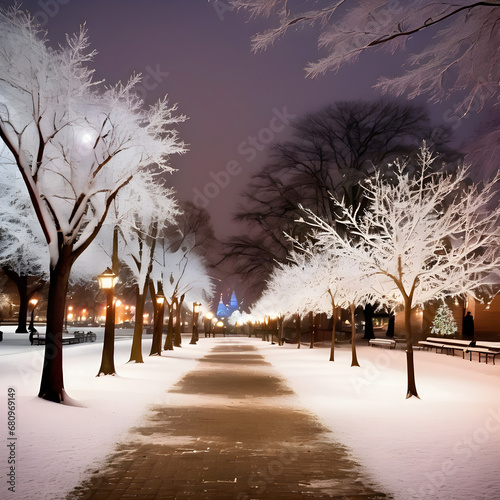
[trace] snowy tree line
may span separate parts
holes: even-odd
[[[333,120],[310,115],[307,130],[301,129],[303,140],[279,147],[275,162],[259,175],[254,185],[264,189],[249,192],[250,207],[241,215],[261,228],[261,238],[252,241],[242,238],[233,242],[244,267],[255,267],[256,248],[270,248],[266,242],[279,241],[282,250],[267,260],[267,288],[255,306],[256,312],[274,304],[280,317],[286,314],[299,314],[304,306],[333,313],[335,323],[337,306],[351,307],[352,303],[375,301],[386,308],[403,307],[405,313],[408,377],[408,397],[417,395],[414,376],[410,312],[415,305],[463,293],[476,293],[491,272],[498,272],[498,215],[493,201],[498,174],[499,124],[495,119],[485,123],[481,134],[467,145],[469,162],[473,165],[476,179],[489,170],[497,173],[493,180],[471,184],[468,178],[472,171],[462,166],[455,172],[435,169],[435,158],[424,144],[416,161],[399,150],[399,159],[364,156],[366,163],[351,163],[352,170],[335,181],[331,174],[338,174],[346,158],[363,158],[363,154],[345,156],[346,149],[334,132],[347,113],[339,109]],[[500,43],[500,2],[435,2],[424,0],[403,3],[391,0],[356,1],[292,2],[285,0],[231,0],[231,5],[253,17],[263,16],[271,19],[275,25],[252,38],[253,51],[266,50],[289,31],[304,27],[319,30],[318,47],[325,55],[306,66],[307,76],[314,77],[357,61],[360,55],[383,47],[393,52],[404,50],[412,38],[420,40],[405,72],[390,78],[382,77],[377,86],[384,92],[411,98],[426,94],[432,103],[455,96],[453,109],[446,118],[451,123],[469,115],[498,105],[498,58]],[[290,224],[285,230],[296,248],[291,249],[271,226],[281,214],[294,213],[303,225]],[[364,121],[359,112],[356,120],[345,122],[344,135],[349,145],[363,145],[358,151],[350,146],[350,152],[367,152],[363,134],[357,133],[353,142],[349,133]],[[331,187],[308,198],[304,186],[326,186]],[[379,148],[381,136],[372,134],[375,112],[370,126],[363,129]],[[444,129],[427,137],[434,148]],[[272,173],[275,168],[288,172],[287,182]],[[342,180],[355,173],[351,190]],[[387,145],[392,139],[401,143],[402,136],[384,136]],[[278,192],[288,204],[273,204]],[[357,364],[353,327],[353,365]],[[319,266],[329,276],[324,284]],[[298,213],[297,201],[302,201],[303,213]],[[309,236],[304,236],[304,227],[314,230]],[[379,166],[374,175],[369,168],[374,164]]]
[[[261,298],[253,307],[256,315],[273,313],[281,316],[300,315],[308,311],[325,312],[337,318],[339,308],[349,308],[352,314],[352,366],[359,366],[356,355],[354,311],[357,306],[372,302],[388,310],[400,309],[404,312],[408,379],[407,397],[417,396],[413,358],[413,339],[411,327],[411,310],[426,303],[469,294],[481,300],[480,293],[500,267],[500,252],[498,244],[500,215],[491,204],[497,202],[497,185],[500,179],[500,173],[490,180],[475,184],[468,179],[469,167],[461,165],[453,174],[433,169],[436,158],[424,142],[413,165],[410,160],[397,160],[386,170],[377,169],[373,175],[360,184],[367,204],[365,208],[355,207],[344,199],[331,198],[339,210],[334,221],[327,220],[305,207],[300,222],[311,230],[306,240],[291,237],[295,247],[289,258],[290,263],[276,267]],[[334,353],[335,327],[334,320],[331,361]]]
[[[0,124],[2,184],[2,221],[0,251],[1,260],[19,274],[39,274],[49,280],[45,355],[39,397],[56,402],[65,401],[62,361],[62,339],[68,284],[74,268],[85,279],[93,278],[104,269],[96,268],[112,256],[115,270],[118,248],[136,283],[139,312],[150,285],[156,294],[160,285],[172,303],[212,294],[212,285],[206,275],[203,261],[193,250],[192,235],[166,235],[179,212],[173,193],[160,180],[160,174],[170,173],[169,156],[184,153],[185,147],[173,126],[186,118],[165,98],[147,108],[136,89],[140,82],[140,75],[133,75],[128,82],[109,85],[93,80],[93,70],[89,67],[96,52],[90,50],[85,30],[67,38],[65,45],[54,50],[49,44],[46,33],[39,29],[31,16],[16,6],[0,10]],[[142,362],[138,344],[142,335],[141,314],[138,318],[131,361]],[[84,260],[86,266],[77,265]]]

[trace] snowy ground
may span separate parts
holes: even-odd
[[[360,368],[350,366],[351,357],[350,346],[337,349],[334,363],[327,362],[329,348],[299,349],[291,345],[279,348],[265,345],[262,350],[266,357],[287,380],[292,389],[298,394],[303,405],[316,413],[324,424],[334,432],[335,438],[347,445],[376,481],[394,494],[396,500],[424,499],[461,500],[485,500],[500,499],[500,363],[495,366],[427,351],[415,352],[416,379],[420,400],[413,398],[406,400],[406,353],[402,350],[390,350],[365,346],[357,348]]]
[[[359,346],[358,352],[361,368],[350,368],[350,347],[337,348],[335,363],[328,362],[328,347],[311,349],[287,345],[280,347],[254,339],[239,338],[238,341],[252,342],[286,379],[297,394],[302,405],[319,416],[323,423],[334,432],[334,438],[349,446],[366,471],[386,490],[394,493],[396,500],[422,499],[473,500],[500,498],[500,478],[498,471],[500,452],[500,365],[494,366],[430,352],[416,352],[417,387],[422,400],[405,400],[405,352]],[[70,396],[83,404],[83,408],[55,405],[36,398],[44,346],[30,346],[25,335],[12,334],[6,326],[4,340],[0,345],[0,427],[3,431],[0,458],[0,498],[50,500],[60,499],[78,483],[85,471],[98,469],[100,462],[129,428],[137,424],[149,405],[168,400],[165,391],[191,369],[215,342],[233,342],[231,338],[201,339],[197,346],[190,345],[187,337],[182,348],[161,357],[148,357],[151,339],[144,340],[145,364],[127,365],[132,340],[126,336],[117,339],[115,361],[119,376],[95,378],[100,362],[102,343],[65,346],[65,386]],[[8,461],[10,450],[7,423],[9,388],[14,388],[17,426],[15,431],[16,493],[8,492]]]
[[[144,364],[127,364],[130,354],[131,336],[118,329],[115,345],[115,365],[119,376],[96,377],[100,365],[102,350],[102,328],[92,328],[98,335],[98,342],[64,346],[64,365],[65,387],[70,397],[82,404],[83,408],[55,404],[37,399],[44,350],[44,346],[30,346],[26,335],[9,333],[13,328],[2,326],[4,341],[0,343],[0,425],[2,441],[0,456],[0,498],[10,498],[14,500],[55,500],[61,498],[76,485],[89,467],[96,467],[128,429],[137,424],[149,405],[162,402],[167,389],[194,367],[210,346],[202,339],[199,345],[189,345],[189,338],[183,339],[183,347],[160,357],[148,357],[151,341],[150,335],[143,342]],[[7,422],[9,387],[16,391],[16,485],[16,494],[9,493],[5,477],[8,473]]]

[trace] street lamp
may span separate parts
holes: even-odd
[[[190,343],[191,344],[196,344],[199,338],[198,335],[198,318],[200,310],[202,304],[197,302],[193,302],[193,314],[192,335]]]
[[[71,319],[73,318],[72,311],[73,311],[73,307],[70,305],[71,306],[67,306],[66,311],[65,320],[64,333],[68,333],[68,329],[67,328],[69,316],[71,315]]]
[[[161,355],[161,344],[163,331],[164,311],[164,307],[166,299],[163,293],[161,282],[158,282],[158,292],[155,299],[156,300],[157,308],[155,321],[153,333],[153,337],[150,355]]]
[[[106,315],[102,356],[101,365],[97,376],[104,375],[112,375],[116,374],[114,363],[114,310],[113,303],[114,287],[119,277],[108,267],[98,278],[100,288],[103,289],[106,294],[107,298]]]
[[[31,298],[30,303],[32,306],[31,316],[29,325],[28,330],[31,333],[36,333],[37,331],[34,326],[34,311],[38,301],[37,299],[32,299]]]

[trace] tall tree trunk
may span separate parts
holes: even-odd
[[[14,283],[17,289],[19,297],[20,307],[19,305],[18,325],[14,333],[27,333],[27,318],[29,307],[29,302],[33,295],[44,287],[45,282],[39,279],[30,285],[28,275],[20,275],[15,271],[14,271],[7,266],[3,266],[2,268],[7,277]]]
[[[191,338],[190,343],[196,345],[196,344],[198,340],[198,312],[195,312],[195,307],[193,304],[193,311],[192,330],[192,334]]]
[[[277,320],[278,322],[278,330],[279,340],[279,344],[281,347],[284,343],[284,317],[280,315]]]
[[[386,336],[388,337],[393,338],[395,333],[395,316],[394,312],[391,311],[389,315],[388,328],[387,326]]]
[[[116,373],[114,362],[114,335],[115,319],[114,296],[114,291],[112,289],[106,291],[107,304],[106,311],[104,338],[101,363],[97,376],[104,375],[115,375]]]
[[[29,300],[27,291],[28,289],[28,277],[24,275],[20,275],[15,282],[18,290],[20,303],[19,310],[18,321],[18,325],[14,333],[27,333],[27,319]]]
[[[315,320],[314,316],[312,312],[310,312],[309,315],[309,323],[310,339],[310,343],[309,347],[311,350],[314,346],[315,325]]]
[[[350,304],[351,318],[351,330],[352,334],[351,336],[352,358],[351,367],[354,366],[360,367],[357,357],[355,339],[356,337],[356,332],[355,313],[356,306],[352,303]]]
[[[141,294],[138,286],[136,289],[136,304],[135,321],[131,352],[129,362],[143,363],[142,346],[142,338],[144,323],[143,319],[147,290],[147,281]]]
[[[178,306],[176,310],[176,318],[174,341],[174,346],[177,347],[182,347],[181,328],[181,317],[182,307],[185,296],[186,295],[182,294],[178,302]]]
[[[367,303],[364,308],[364,312],[365,326],[363,339],[371,339],[375,338],[373,324],[373,319],[374,309],[373,304]]]
[[[404,296],[405,304],[405,308],[404,312],[405,318],[405,328],[407,351],[406,350],[407,364],[407,391],[406,398],[416,397],[419,398],[417,391],[415,378],[414,361],[412,340],[411,319],[411,308],[412,306],[410,297]]]
[[[298,346],[297,345],[298,350],[301,346],[301,318],[300,314],[297,314],[296,317],[296,334]]]
[[[334,361],[335,343],[335,338],[337,319],[337,309],[334,304],[332,304],[333,312],[333,316],[332,337],[330,353],[330,357],[329,361]]]
[[[150,356],[155,355],[161,356],[162,344],[163,329],[164,315],[164,310],[165,302],[159,304],[155,303],[155,309],[157,310],[154,324],[153,339],[151,349]]]
[[[168,322],[167,333],[164,346],[164,350],[172,350],[174,349],[173,344],[173,327],[174,311],[174,307],[175,303],[174,298],[172,298],[171,303],[167,304],[169,308],[169,315]]]
[[[59,257],[55,267],[50,269],[50,279],[48,296],[46,334],[44,360],[40,388],[38,396],[47,400],[60,403],[64,401],[66,394],[64,389],[63,374],[62,334],[64,325],[65,305],[69,276],[73,262],[72,247],[62,246]]]

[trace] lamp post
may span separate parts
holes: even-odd
[[[163,331],[164,311],[164,307],[166,299],[164,295],[162,290],[161,283],[159,283],[158,288],[158,292],[155,298],[157,306],[157,309],[154,326],[152,343],[150,355],[161,355],[161,351],[162,349],[161,344]]]
[[[35,327],[34,326],[34,311],[38,301],[37,299],[31,299],[30,302],[31,306],[32,304],[31,316],[29,325],[28,330],[31,333],[36,333],[37,331]]]
[[[113,302],[114,296],[114,287],[119,277],[113,273],[108,267],[98,278],[100,288],[104,290],[107,296],[106,315],[102,356],[101,365],[97,376],[104,375],[112,375],[116,374],[114,363],[114,321],[115,323]]]
[[[196,344],[199,338],[198,333],[198,319],[201,305],[202,304],[197,302],[193,302],[193,314],[192,335],[190,343],[191,344]]]
[[[70,305],[66,307],[65,321],[64,332],[64,333],[68,333],[68,328],[67,330],[68,324],[68,317],[71,313],[72,314],[73,307]]]

